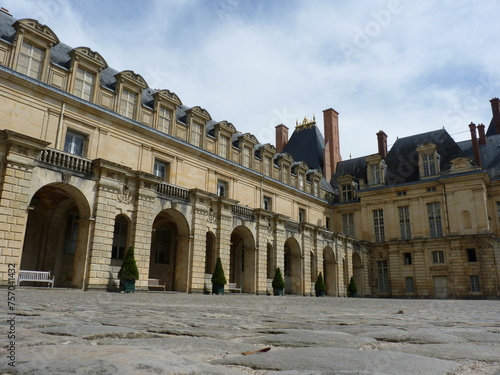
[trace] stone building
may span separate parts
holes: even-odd
[[[500,155],[498,149],[500,142],[500,100],[495,98],[491,100],[493,118],[486,133],[484,125],[470,124],[471,140],[456,143],[444,129],[397,139],[388,152],[387,135],[382,131],[377,133],[378,153],[340,162],[331,181],[338,191],[334,208],[334,230],[369,243],[370,254],[369,269],[372,295],[381,297],[482,298],[499,296],[500,246],[498,239],[500,215]]]
[[[498,298],[500,254],[497,239],[500,201],[498,144],[500,140],[500,107],[498,99],[492,100],[493,119],[486,133],[484,127],[471,124],[471,141],[456,143],[444,129],[397,140],[388,152],[386,134],[378,132],[379,153],[342,162],[340,155],[338,112],[330,108],[323,111],[323,135],[314,118],[298,122],[290,138],[285,124],[276,125],[276,145],[260,143],[252,133],[241,134],[231,122],[212,119],[206,108],[185,105],[173,91],[151,89],[141,75],[129,70],[119,72],[108,66],[104,57],[87,47],[74,48],[62,43],[49,27],[31,19],[16,20],[4,9],[0,13],[0,156],[0,259],[1,283],[6,285],[8,264],[15,264],[17,270],[52,271],[56,287],[117,289],[117,274],[126,250],[133,245],[140,272],[137,288],[147,290],[149,278],[163,281],[168,291],[201,292],[210,288],[210,278],[216,259],[220,256],[229,282],[237,284],[245,293],[268,294],[276,266],[284,271],[287,294],[311,295],[318,272],[324,273],[328,296],[345,296],[350,277],[354,278],[361,296]]]
[[[0,14],[0,112],[3,120],[0,133],[1,175],[0,206],[0,263],[3,285],[7,282],[7,264],[15,264],[18,270],[50,271],[55,277],[55,287],[115,289],[118,283],[117,274],[128,247],[133,246],[140,271],[139,289],[148,289],[148,278],[165,281],[168,291],[201,292],[210,287],[210,276],[217,257],[221,257],[227,278],[248,293],[267,294],[276,266],[284,270],[287,293],[310,295],[318,272],[324,272],[329,295],[344,295],[353,270],[352,264],[361,265],[368,261],[368,252],[355,239],[331,232],[333,188],[325,177],[325,165],[312,167],[269,144],[262,144],[251,134],[241,134],[231,122],[214,120],[208,111],[198,106],[186,106],[176,94],[168,90],[152,90],[140,75],[128,70],[119,72],[108,66],[104,57],[87,47],[74,48],[62,43],[50,28],[32,19],[15,20],[5,9]],[[355,276],[364,294],[369,295],[367,267]],[[324,142],[321,136],[318,157],[323,158]],[[315,121],[305,121],[302,126],[315,128]]]

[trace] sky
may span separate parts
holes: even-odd
[[[491,117],[490,99],[500,96],[500,75],[498,71],[500,23],[500,3],[496,0],[441,0],[383,0],[334,1],[330,0],[87,0],[0,0],[0,6],[6,8],[16,18],[34,18],[50,27],[62,42],[73,47],[85,46],[100,53],[111,67],[119,71],[132,70],[142,76],[151,88],[174,91],[185,105],[205,108],[214,120],[231,122],[239,132],[255,134],[260,143],[275,143],[275,126],[284,123],[291,134],[297,121],[314,117],[323,133],[323,109],[332,108],[339,112],[340,148],[343,159],[377,153],[376,133],[380,130],[387,132],[389,148],[398,137],[444,128],[458,141],[469,139],[469,122],[489,124]]]

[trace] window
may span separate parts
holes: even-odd
[[[171,111],[163,107],[160,107],[158,121],[158,130],[165,133],[170,133],[171,115]]]
[[[158,160],[155,160],[154,165],[154,170],[153,174],[158,177],[165,179],[168,179],[169,164]]]
[[[428,189],[425,191],[430,192],[435,192],[437,190],[435,186],[433,187],[426,188]]]
[[[347,202],[353,200],[353,189],[352,185],[341,185],[341,201],[343,202]]]
[[[78,156],[84,156],[85,136],[68,130],[66,134],[64,149],[65,152]]]
[[[405,191],[399,191],[397,194],[397,196],[406,196],[407,194],[407,192]]]
[[[290,182],[290,171],[288,167],[284,165],[283,168],[282,172],[283,174],[283,181],[285,184],[289,184]]]
[[[422,157],[423,175],[426,176],[431,176],[436,174],[436,167],[434,154],[423,154]]]
[[[195,146],[200,147],[201,143],[201,138],[202,130],[201,132],[202,127],[201,125],[196,123],[192,123],[191,128],[191,144],[193,144]]]
[[[226,197],[227,195],[227,182],[219,180],[217,184],[217,195],[220,197]]]
[[[404,265],[412,265],[412,254],[410,253],[403,253]]]
[[[299,213],[298,211],[299,217],[299,222],[301,223],[306,221],[306,210],[302,208],[299,208]]]
[[[129,118],[134,118],[135,108],[137,100],[137,94],[135,94],[125,89],[123,89],[121,95],[119,113]]]
[[[378,210],[373,210],[374,226],[375,238],[375,242],[384,242],[385,240],[384,225],[383,210],[381,209],[376,209]]]
[[[354,237],[354,228],[353,213],[348,213],[346,214],[342,214],[342,230],[344,234]]]
[[[318,181],[314,181],[313,184],[313,195],[318,197],[319,195],[319,183]]]
[[[409,293],[414,293],[414,282],[413,277],[407,277],[405,278],[405,282],[406,292]]]
[[[301,173],[299,173],[298,176],[298,187],[300,190],[304,190],[304,175]]]
[[[471,292],[480,292],[480,288],[479,277],[478,275],[472,275],[470,276]]]
[[[272,247],[268,242],[267,247],[267,277],[268,279],[272,279],[274,276],[273,257],[273,249]]]
[[[115,220],[114,230],[113,234],[112,255],[112,259],[121,259],[124,257],[127,241],[128,223],[126,219],[122,216],[118,216]]]
[[[440,208],[440,204],[437,202],[433,203],[428,203],[427,205],[429,225],[430,227],[430,238],[436,238],[443,236],[441,219]]]
[[[65,227],[64,246],[63,248],[64,254],[75,255],[76,251],[78,237],[79,221],[79,217],[78,213],[74,212],[70,212],[67,216],[66,225]]]
[[[409,206],[400,206],[402,207],[398,207],[399,215],[400,231],[402,240],[407,240],[411,239],[410,219],[409,210]]]
[[[263,201],[263,209],[271,211],[272,209],[272,198],[268,197],[269,196],[264,196]]]
[[[243,147],[243,152],[242,165],[245,167],[249,168],[251,165],[251,149],[247,147]]]
[[[267,176],[271,176],[271,166],[272,160],[270,157],[266,156],[264,158],[264,174]]]
[[[226,158],[227,158],[228,152],[228,148],[229,140],[227,137],[221,136],[219,139],[219,156]]]
[[[388,292],[389,290],[388,268],[388,266],[387,261],[377,261],[378,277],[378,291],[381,292]]]
[[[27,43],[23,42],[22,44],[18,62],[18,66],[17,70],[21,73],[35,79],[39,79],[42,65],[43,55],[44,54],[42,50]]]
[[[326,217],[325,220],[325,225],[328,231],[329,229],[330,231],[330,217]]]
[[[476,250],[474,248],[470,248],[465,250],[467,251],[468,262],[477,262]]]
[[[432,263],[437,264],[441,264],[445,263],[444,256],[444,252],[442,251],[433,251],[432,254]]]
[[[381,175],[380,164],[372,164],[370,165],[369,166],[369,171],[371,179],[371,184],[380,184],[381,182]]]
[[[75,79],[74,92],[75,95],[85,100],[90,101],[92,97],[92,94],[94,85],[95,75],[88,72],[82,69],[78,68]]]

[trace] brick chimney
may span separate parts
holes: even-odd
[[[282,124],[281,124],[277,126],[276,127],[276,149],[277,153],[282,153],[285,146],[288,142],[288,127]]]
[[[323,173],[326,179],[329,180],[336,170],[337,163],[341,161],[340,149],[338,117],[339,113],[333,109],[330,108],[323,111],[324,119],[324,134],[325,140],[324,163]]]
[[[500,99],[496,98],[494,98],[490,100],[491,105],[493,117],[492,122],[494,126],[495,132],[495,134],[500,134]]]
[[[469,127],[471,134],[471,138],[474,155],[474,160],[477,166],[481,167],[481,160],[479,151],[479,147],[476,132],[476,126],[472,121],[469,125]]]
[[[378,154],[382,156],[382,158],[385,158],[386,157],[388,152],[387,147],[387,135],[384,131],[380,130],[377,134],[378,148]]]
[[[479,135],[479,145],[485,145],[486,143],[485,129],[485,125],[483,124],[478,124],[477,127]]]

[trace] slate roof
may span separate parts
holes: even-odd
[[[385,185],[391,185],[415,182],[420,180],[418,164],[418,153],[416,150],[419,146],[429,143],[437,144],[437,152],[440,156],[440,170],[445,171],[450,169],[452,160],[458,157],[469,156],[453,139],[445,129],[441,129],[397,139],[391,148],[384,160],[386,164],[387,168],[385,175]],[[352,175],[356,180],[363,179],[367,183],[367,165],[365,160],[368,155],[365,156],[339,162],[337,165],[336,173],[332,177],[332,185],[337,186],[337,180],[341,175],[346,174]]]
[[[324,138],[317,126],[312,126],[312,127],[300,130],[295,130],[284,148],[283,152],[289,153],[295,161],[303,161],[312,169],[323,170],[324,160]]]
[[[500,177],[500,134],[494,134],[486,137],[486,145],[480,145],[479,148],[482,166],[492,178],[496,178]],[[471,159],[474,159],[472,144],[472,140],[467,140],[458,143],[459,147],[463,150],[464,154]]]

